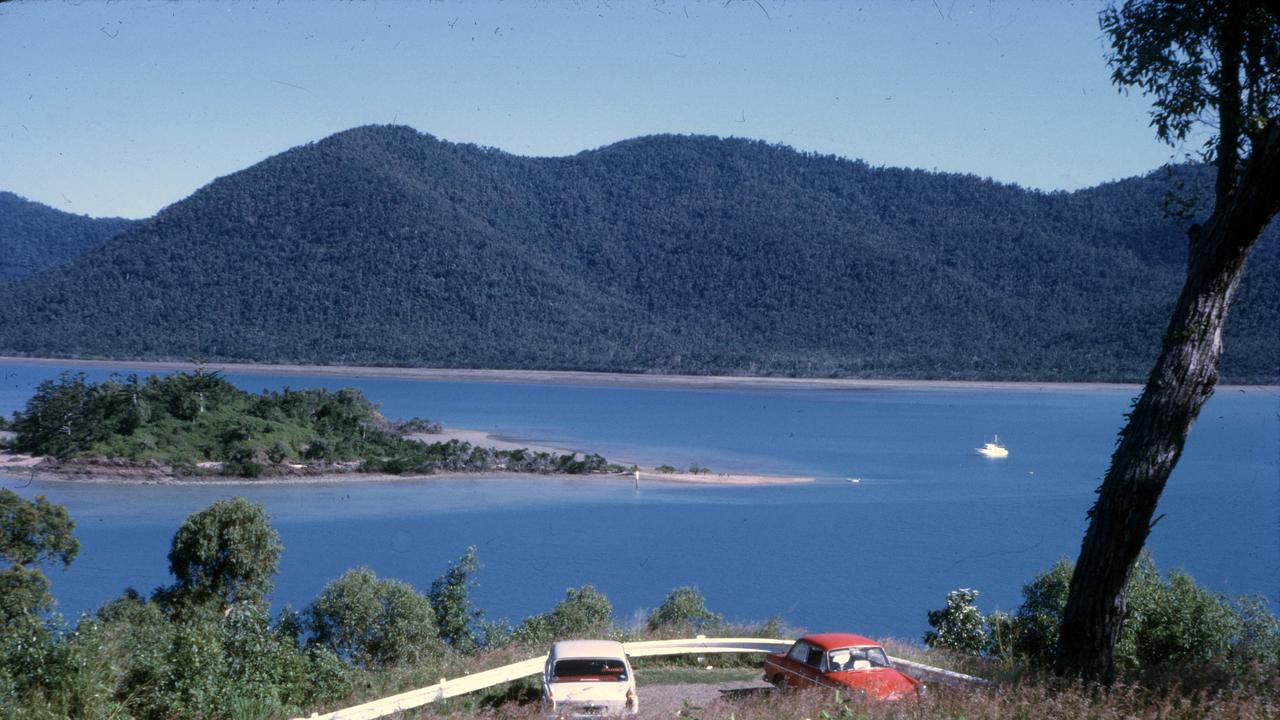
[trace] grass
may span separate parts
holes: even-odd
[[[1273,720],[1280,716],[1277,694],[1248,689],[1185,695],[1178,691],[1153,692],[1129,685],[1105,689],[1044,680],[990,689],[934,688],[922,703],[876,704],[826,690],[780,693],[769,691],[748,694],[702,707],[683,707],[675,716],[703,720],[1041,720]],[[513,703],[488,707],[428,706],[413,717],[540,719],[540,705],[534,702],[523,705]],[[651,708],[640,717],[672,717],[672,713]],[[640,707],[645,708],[643,691]]]
[[[638,688],[642,688],[647,686],[677,684],[713,684],[730,683],[760,679],[762,675],[760,668],[734,667],[697,667],[672,665],[655,667],[637,668],[635,674]]]
[[[711,720],[943,720],[1272,720],[1280,717],[1280,672],[1263,673],[1249,682],[1229,683],[1206,688],[1164,683],[1151,687],[1121,684],[1109,688],[1069,682],[1041,674],[1004,672],[990,664],[928,650],[905,643],[890,641],[885,644],[894,656],[996,679],[996,684],[986,688],[931,685],[922,703],[878,704],[826,690],[779,693],[770,690],[732,695],[704,707],[671,709],[645,707],[643,688],[661,685],[723,684],[759,679],[760,667],[705,667],[679,663],[659,664],[648,658],[636,669],[643,718],[674,717]],[[462,698],[422,708],[411,718],[481,718],[527,720],[541,717],[536,678],[496,688],[480,697]],[[501,662],[481,663],[488,667],[519,658],[502,657]]]

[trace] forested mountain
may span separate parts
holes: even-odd
[[[481,147],[443,142],[408,127],[361,127],[285,152],[211,184],[69,264],[0,289],[0,353],[65,356],[625,371],[954,378],[1140,380],[1150,368],[1179,287],[1185,254],[1184,222],[1168,219],[1160,207],[1167,191],[1207,197],[1212,181],[1204,168],[1186,167],[1072,193],[1039,193],[970,176],[884,168],[753,141],[691,136],[649,136],[562,158],[524,158]],[[1226,379],[1275,382],[1280,376],[1280,252],[1273,228],[1256,249],[1231,321],[1224,364]]]
[[[135,221],[118,218],[95,218],[63,212],[35,202],[29,201],[12,193],[0,191],[0,283],[27,276],[48,268],[66,263],[133,225]]]

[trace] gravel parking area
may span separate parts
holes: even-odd
[[[711,684],[684,684],[656,685],[641,688],[639,693],[641,710],[639,718],[672,718],[688,704],[706,710],[711,710],[733,702],[735,698],[740,698],[757,693],[766,693],[774,691],[768,684],[760,680],[752,680]]]

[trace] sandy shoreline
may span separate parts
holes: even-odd
[[[474,446],[478,446],[500,450],[509,450],[526,449],[533,452],[543,452],[559,455],[585,452],[580,449],[560,447],[550,445],[530,443],[482,430],[455,428],[445,428],[439,433],[413,433],[405,436],[429,444],[456,440],[469,443]]]
[[[1023,381],[937,380],[760,377],[754,376],[705,376],[575,371],[476,369],[308,365],[244,363],[207,363],[205,369],[239,373],[464,382],[567,385],[610,387],[715,389],[812,389],[863,390],[870,389],[1059,390],[1141,389],[1141,384],[1129,383]],[[40,366],[73,365],[91,368],[169,372],[195,370],[196,363],[173,361],[130,361],[16,357],[0,356],[0,362]],[[1218,390],[1238,389],[1280,394],[1280,385],[1234,385],[1220,384]]]
[[[977,381],[721,376],[700,376],[566,371],[420,368],[209,363],[205,368],[222,372],[262,374],[465,382],[569,385],[611,387],[710,389],[798,389],[867,390],[880,389],[941,390],[954,389],[977,390],[1035,390],[1058,391],[1111,389],[1138,390],[1139,384],[1012,381]],[[38,366],[72,365],[89,368],[166,372],[194,370],[198,365],[188,362],[95,360],[10,357],[0,356],[0,362]],[[1280,385],[1237,386],[1220,384],[1219,390],[1236,389],[1280,394]]]
[[[813,482],[814,478],[722,473],[659,473],[655,471],[641,471],[638,481],[634,473],[589,474],[493,472],[451,472],[428,474],[335,473],[312,475],[271,476],[253,479],[213,476],[178,477],[170,475],[146,476],[81,474],[41,471],[38,458],[0,453],[0,476],[11,475],[16,479],[75,484],[264,486],[285,485],[356,485],[372,483],[406,483],[468,480],[477,482],[518,480],[535,482],[554,481],[560,482],[569,481],[586,483],[607,482],[640,486],[658,484],[682,485],[763,486],[800,484]]]
[[[641,469],[638,476],[633,472],[605,474],[527,473],[490,471],[395,475],[382,473],[340,472],[315,474],[277,475],[253,479],[207,475],[179,477],[160,470],[149,471],[144,468],[103,468],[102,472],[63,471],[40,467],[45,458],[0,451],[0,475],[11,475],[16,478],[73,483],[102,484],[230,485],[261,485],[352,484],[398,482],[424,482],[448,480],[544,480],[594,482],[605,481],[646,484],[682,484],[746,486],[780,485],[812,482],[815,478],[732,473],[660,473],[655,470]],[[524,449],[555,454],[572,454],[581,450],[520,442],[481,430],[446,427],[441,433],[415,434],[408,437],[429,443],[457,440],[499,450]],[[13,436],[12,432],[0,431],[0,439]]]

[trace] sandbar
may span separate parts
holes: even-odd
[[[481,430],[445,427],[440,433],[411,433],[404,437],[431,444],[456,440],[469,443],[474,446],[490,448],[497,450],[511,450],[526,449],[533,452],[544,452],[557,455],[570,454],[584,451],[577,449],[525,442],[517,438],[513,438]]]

